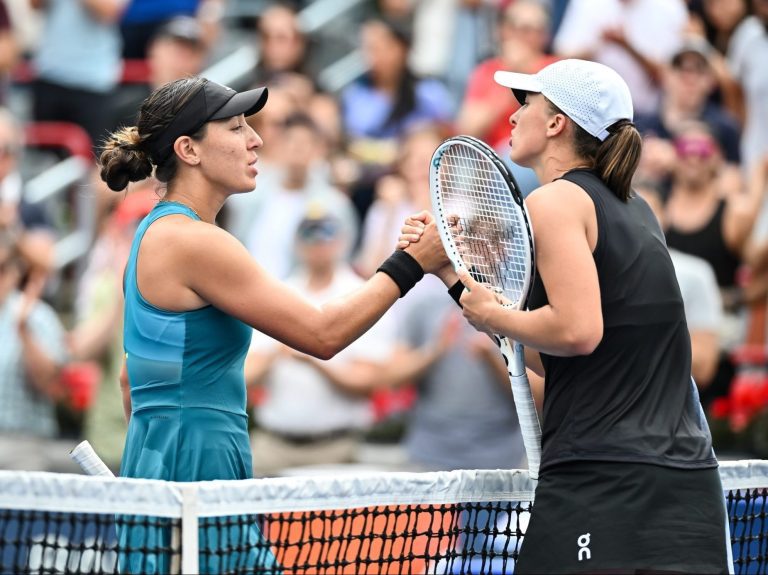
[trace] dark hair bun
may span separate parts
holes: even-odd
[[[123,191],[130,182],[140,181],[152,175],[153,167],[148,154],[142,147],[138,133],[135,127],[123,129],[113,134],[105,144],[104,149],[100,156],[101,169],[100,174],[102,180],[106,182],[109,188],[114,191]]]

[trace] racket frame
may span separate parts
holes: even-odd
[[[511,197],[520,209],[530,252],[530,261],[527,271],[527,285],[517,302],[510,304],[500,304],[507,309],[526,310],[535,279],[535,244],[528,211],[518,185],[511,172],[492,148],[480,140],[471,136],[459,135],[447,139],[434,151],[430,165],[430,191],[432,206],[441,240],[448,257],[456,269],[468,269],[462,258],[451,233],[447,214],[443,209],[439,172],[441,159],[446,150],[457,144],[465,145],[480,153],[490,160],[506,183]],[[494,339],[499,347],[506,364],[523,435],[531,479],[537,480],[541,453],[541,429],[526,371],[523,346],[519,343],[499,334],[494,334]]]

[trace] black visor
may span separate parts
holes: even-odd
[[[206,123],[210,121],[227,119],[242,114],[249,116],[255,114],[264,107],[268,97],[268,91],[266,87],[257,88],[239,93],[232,89],[207,79],[202,87],[196,92],[178,112],[164,132],[155,140],[149,142],[149,150],[152,161],[156,165],[161,165],[171,154],[173,150],[173,145],[178,137],[195,133]]]

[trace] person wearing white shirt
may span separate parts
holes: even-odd
[[[682,43],[688,20],[688,12],[684,0],[570,0],[553,43],[554,53],[565,58],[581,58],[595,61],[611,67],[623,77],[630,89],[636,113],[651,113],[657,105],[659,98],[659,85],[663,64],[669,61]]]
[[[255,332],[246,364],[246,383],[264,386],[265,397],[254,410],[257,428],[252,435],[252,449],[255,475],[268,476],[279,475],[289,468],[316,465],[334,465],[354,462],[363,434],[373,421],[369,395],[382,364],[389,356],[394,329],[386,317],[331,360],[322,361],[289,349],[259,332]],[[299,267],[286,279],[286,283],[311,301],[320,304],[363,285],[364,280],[351,269],[344,256],[346,241],[343,222],[339,217],[321,211],[304,216],[300,223],[295,238]]]

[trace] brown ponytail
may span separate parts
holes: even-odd
[[[589,166],[615,195],[623,201],[627,201],[631,192],[631,183],[640,160],[642,149],[642,138],[633,123],[628,120],[620,120],[607,129],[609,133],[608,137],[603,141],[593,136],[574,122],[574,145],[576,154],[588,161]],[[551,108],[557,113],[566,114],[550,102]]]
[[[631,191],[631,183],[640,160],[642,148],[642,138],[632,122],[628,120],[622,120],[608,128],[609,135],[599,146],[595,160],[595,170],[603,182],[623,201],[627,201]]]

